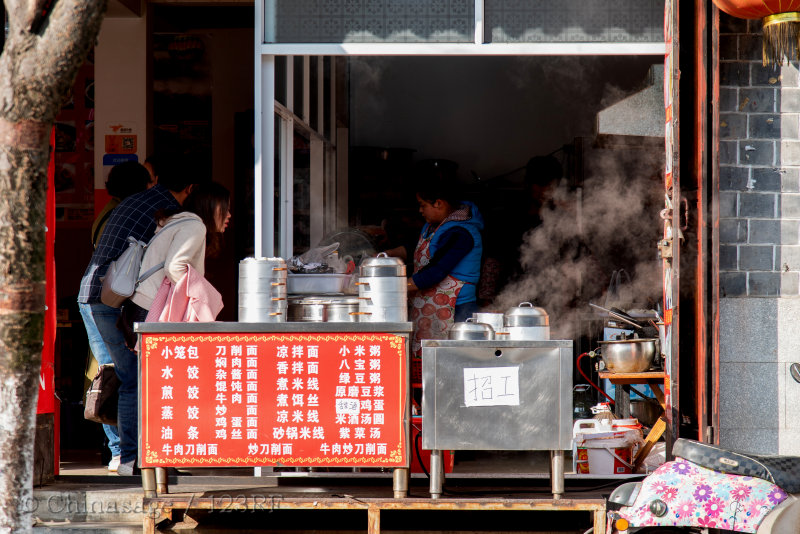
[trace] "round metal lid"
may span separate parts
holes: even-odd
[[[448,332],[449,339],[458,340],[492,339],[494,336],[494,330],[490,324],[473,322],[471,318],[467,318],[466,322],[459,322],[453,323]]]
[[[549,317],[546,311],[540,307],[535,307],[531,302],[522,302],[519,306],[508,309],[504,315],[505,326],[549,326]]]
[[[406,277],[406,267],[404,263],[401,259],[388,256],[385,252],[381,252],[376,257],[366,258],[363,260],[359,268],[359,275],[362,277],[386,277],[390,276],[397,277]]]

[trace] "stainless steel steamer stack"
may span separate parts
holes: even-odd
[[[504,329],[509,335],[509,340],[534,341],[544,341],[550,339],[550,334],[549,317],[546,311],[540,307],[535,307],[531,302],[522,302],[519,306],[510,308],[504,315]]]
[[[287,317],[287,267],[285,261],[281,258],[256,258],[250,257],[239,262],[239,322],[257,322],[268,323],[285,322]]]
[[[359,296],[359,312],[360,322],[404,322],[408,321],[406,266],[400,259],[389,257],[384,253],[380,253],[374,258],[368,258],[363,261],[359,269],[359,279],[357,283]]]

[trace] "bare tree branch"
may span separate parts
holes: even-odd
[[[63,100],[68,93],[78,70],[90,48],[94,45],[107,4],[107,0],[60,0],[55,3],[40,35],[27,31],[36,8],[27,16],[27,26],[18,16],[10,30],[0,62],[0,72],[10,72],[12,77],[0,79],[0,116],[12,122],[23,119],[39,120],[46,123],[53,122]],[[26,9],[31,7],[28,2],[24,2]]]
[[[36,9],[37,0],[4,0],[9,21],[9,26],[12,32],[16,28],[27,28],[33,19]]]

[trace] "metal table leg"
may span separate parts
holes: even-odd
[[[435,450],[431,450],[430,461],[430,493],[432,499],[437,499],[441,497],[443,486],[443,480],[444,476],[442,458],[442,454],[440,450],[433,449]]]
[[[408,492],[410,473],[408,468],[395,468],[393,471],[393,490],[394,498],[407,498]]]
[[[553,498],[557,500],[563,496],[564,492],[564,462],[565,454],[563,450],[551,450],[551,462],[550,469]]]
[[[168,480],[167,469],[163,467],[156,467],[155,470],[155,474],[156,490],[157,494],[168,494]]]
[[[152,498],[157,496],[156,474],[154,468],[142,468],[141,473],[142,485],[145,497]]]

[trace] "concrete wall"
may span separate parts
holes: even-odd
[[[798,328],[800,313],[800,80],[797,63],[774,68],[762,67],[760,26],[758,22],[735,19],[722,14],[720,42],[720,291],[721,407],[719,436],[723,445],[764,453],[800,454],[800,386],[788,374],[788,365],[800,359]]]
[[[143,162],[147,154],[147,101],[148,89],[146,71],[147,66],[146,21],[144,17],[130,17],[121,18],[104,18],[95,52],[95,143],[94,160],[96,197],[104,194],[105,182],[102,163],[105,152],[105,135],[112,133],[109,126],[120,124],[133,125],[137,138],[137,154],[139,161]]]

